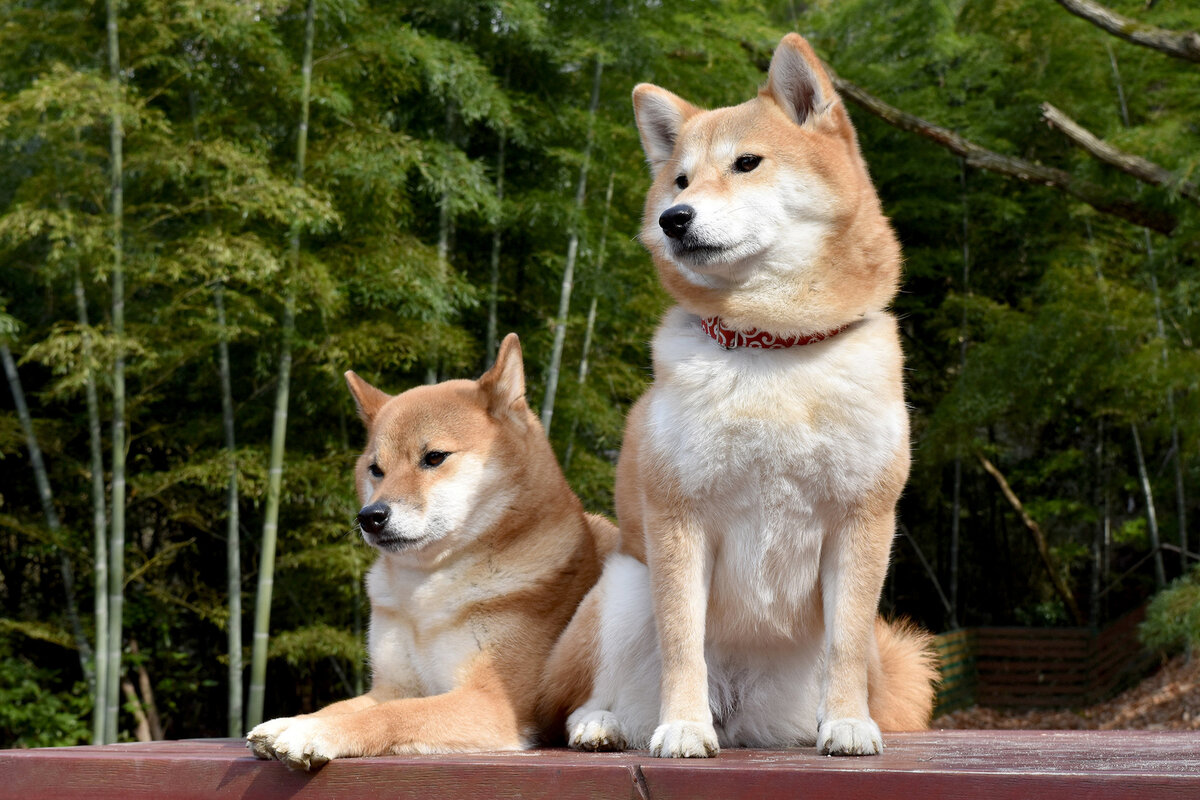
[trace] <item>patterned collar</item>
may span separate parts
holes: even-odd
[[[724,324],[719,317],[701,318],[700,322],[702,330],[722,347],[727,350],[738,348],[779,349],[821,342],[842,332],[849,327],[850,323],[831,330],[814,334],[785,337],[752,328],[743,331],[731,328]]]

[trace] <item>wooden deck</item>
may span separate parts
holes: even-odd
[[[666,800],[670,798],[861,798],[876,797],[1101,800],[1124,798],[1200,798],[1200,733],[1139,731],[934,731],[886,736],[885,754],[870,758],[819,757],[812,748],[781,751],[731,750],[707,760],[659,760],[637,751],[613,754],[580,754],[558,749],[519,753],[336,760],[313,774],[292,773],[279,763],[254,760],[238,740],[221,739],[49,749],[0,751],[0,798],[72,798],[134,800],[141,798],[275,798],[459,800],[478,798],[627,798],[631,800]]]

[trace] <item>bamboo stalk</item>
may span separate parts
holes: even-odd
[[[117,0],[107,0],[107,36],[112,108],[110,132],[111,158],[111,205],[113,248],[113,260],[111,274],[112,308],[112,326],[114,335],[111,528],[109,548],[108,595],[109,607],[108,656],[104,742],[111,743],[117,740],[120,691],[124,573],[126,483],[125,377],[124,330],[123,209],[123,123],[120,111],[121,91]]]
[[[229,618],[227,634],[227,644],[229,657],[228,676],[228,731],[230,737],[240,737],[243,733],[243,701],[242,678],[243,673],[240,545],[239,516],[238,465],[237,461],[228,336],[224,302],[224,283],[219,281],[214,288],[214,303],[216,308],[219,333],[218,347],[222,402],[222,414],[229,473],[227,492],[227,585]]]
[[[959,626],[957,612],[959,605],[959,573],[961,522],[962,447],[961,440],[956,446],[953,486],[950,557],[950,628],[956,630]],[[968,338],[968,317],[965,299],[970,293],[969,211],[967,191],[967,167],[965,159],[960,159],[960,175],[962,219],[962,289],[964,300],[960,323],[959,345],[960,365],[960,380],[965,372],[967,360]]]
[[[490,258],[490,276],[488,298],[486,341],[486,361],[485,368],[489,368],[495,361],[498,345],[498,311],[499,271],[503,222],[504,177],[506,154],[506,130],[501,129],[499,136],[499,144],[496,169],[496,193],[499,211],[497,220],[493,228],[492,246]]]
[[[273,580],[288,408],[288,400],[292,359],[291,345],[295,327],[295,284],[289,284],[285,296],[285,305],[281,331],[282,342],[269,466],[255,613],[250,682],[247,706],[246,729],[253,728],[263,720],[269,622]],[[297,140],[295,185],[303,186],[309,117],[313,42],[315,34],[315,1],[307,2],[304,52],[302,66],[301,114]],[[293,281],[300,266],[300,229],[293,225],[290,241],[290,265]]]
[[[1157,588],[1162,589],[1166,583],[1165,573],[1154,499],[1146,465],[1140,435],[1136,424],[1130,424],[1131,432],[1134,443],[1140,483],[1146,502],[1146,513]]]
[[[589,305],[577,381],[580,388],[584,388],[589,372],[589,355],[593,338],[598,307],[598,291],[594,290]],[[602,276],[606,249],[606,243],[615,176],[615,170],[610,175],[605,198],[605,206],[594,272],[597,280]],[[572,458],[579,419],[577,414],[573,419],[563,465],[564,470],[568,469]]]
[[[108,655],[108,584],[107,521],[100,418],[93,362],[93,351],[84,290],[77,261],[74,265],[74,291],[77,307],[77,316],[82,332],[82,354],[86,367],[85,389],[89,428],[93,509],[93,548],[95,639],[95,688],[93,692],[93,744],[104,744]]]
[[[74,587],[74,571],[69,554],[61,542],[62,529],[60,519],[54,506],[48,475],[14,360],[7,344],[0,343],[0,356],[26,440],[39,497],[47,523],[58,552],[66,602],[68,619],[80,661],[82,672],[89,684],[95,685],[95,674],[92,667],[92,651],[82,627]]]
[[[561,286],[558,312],[555,319],[554,338],[550,360],[548,364],[545,390],[541,412],[541,422],[548,436],[551,427],[567,323],[567,318],[574,281],[574,271],[579,242],[579,220],[585,204],[588,168],[594,141],[594,122],[598,106],[603,67],[602,59],[597,54],[595,64],[585,145],[575,197],[576,221],[571,225],[566,258]]]

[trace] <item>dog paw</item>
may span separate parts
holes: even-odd
[[[822,722],[818,729],[817,746],[818,752],[824,755],[839,756],[876,755],[881,753],[883,748],[882,736],[878,725],[871,719],[842,718]]]
[[[248,733],[246,739],[246,746],[257,758],[267,760],[275,757],[273,747],[276,738],[298,719],[293,717],[283,717],[274,719],[261,723]]]
[[[271,749],[273,756],[293,770],[309,771],[320,767],[329,761],[342,755],[333,743],[328,724],[318,718],[295,720],[275,737]]]
[[[699,758],[712,757],[718,754],[719,747],[715,730],[711,724],[687,721],[674,721],[662,724],[655,730],[650,743],[650,754],[655,757],[670,758]]]
[[[609,710],[591,710],[572,716],[568,721],[568,744],[572,749],[590,751],[615,751],[624,750],[627,746],[627,741],[621,729],[619,721]]]

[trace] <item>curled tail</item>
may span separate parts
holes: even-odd
[[[939,681],[938,660],[931,635],[910,621],[889,621],[878,616],[875,627],[879,660],[871,665],[869,680],[869,712],[883,731],[921,730],[928,727],[932,712],[936,686]]]

